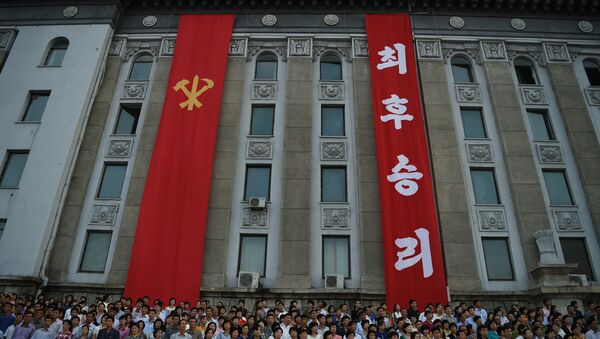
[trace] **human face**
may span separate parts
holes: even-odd
[[[52,323],[52,320],[48,318],[47,317],[44,321],[44,328],[47,329],[49,328]]]

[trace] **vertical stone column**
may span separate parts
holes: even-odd
[[[282,185],[282,200],[279,251],[279,275],[277,286],[283,288],[303,289],[311,287],[310,268],[310,236],[311,232],[310,217],[311,159],[311,120],[313,99],[312,94],[313,81],[312,76],[312,59],[304,57],[289,57],[287,61],[287,71],[284,140]],[[273,185],[273,189],[278,189],[277,185]]]
[[[558,104],[560,113],[565,125],[570,144],[586,197],[587,203],[598,239],[600,240],[600,147],[597,141],[590,116],[586,106],[585,101],[578,83],[572,64],[549,63],[547,68]]]
[[[473,239],[473,233],[469,215],[466,187],[460,162],[460,156],[446,77],[443,62],[439,60],[419,60],[419,70],[425,108],[426,119],[435,188],[440,220],[439,220],[448,281],[448,285],[452,293],[462,293],[481,290],[481,282],[478,269],[474,244],[477,239]]]

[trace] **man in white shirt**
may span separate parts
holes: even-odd
[[[281,316],[283,317],[282,321],[281,328],[283,332],[282,339],[287,339],[291,338],[289,331],[292,327],[292,319],[291,314],[287,313]]]
[[[187,326],[187,322],[185,319],[181,319],[179,323],[179,332],[171,335],[170,339],[192,339],[192,336],[188,333],[186,331]]]
[[[600,339],[600,327],[597,318],[591,318],[590,321],[590,329],[585,335],[585,339]]]
[[[482,307],[481,302],[480,300],[474,300],[473,306],[475,307],[475,314],[480,317],[483,321],[484,323],[487,322],[487,311]]]

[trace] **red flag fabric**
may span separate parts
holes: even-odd
[[[199,299],[207,212],[218,119],[234,15],[185,15],[180,17],[175,50],[162,114],[139,213],[138,222],[124,294],[128,297],[136,298],[146,295],[166,301],[171,297],[192,302]]]
[[[378,166],[386,290],[387,305],[407,303],[409,299],[415,299],[421,305],[428,303],[447,302],[446,284],[437,219],[428,151],[420,99],[410,17],[405,14],[366,15],[366,23],[369,50]]]

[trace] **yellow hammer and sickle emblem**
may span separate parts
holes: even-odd
[[[176,91],[182,90],[187,98],[187,100],[179,104],[180,107],[183,108],[187,106],[187,110],[190,111],[194,109],[194,106],[198,108],[204,105],[197,98],[206,91],[214,87],[214,83],[211,79],[205,78],[199,79],[199,76],[194,76],[191,90],[189,90],[187,86],[190,82],[186,79],[181,80],[172,88]],[[207,84],[203,86],[198,90],[198,83],[200,79],[201,80]]]

